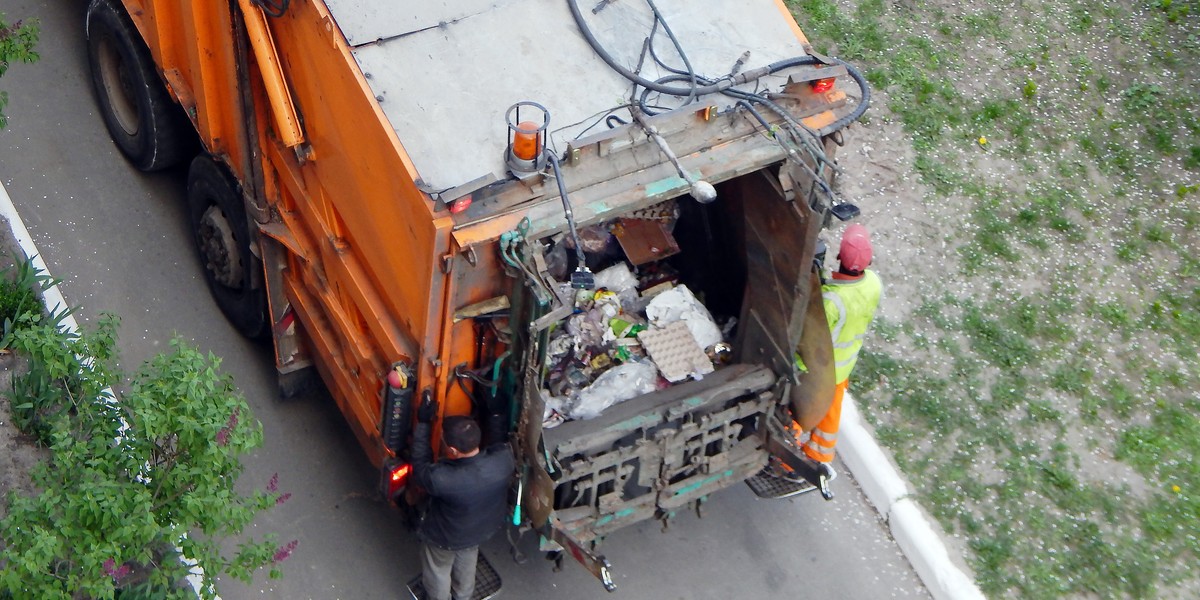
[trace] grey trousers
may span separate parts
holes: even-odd
[[[473,600],[478,552],[477,546],[455,551],[439,548],[423,542],[421,555],[422,561],[422,582],[429,600],[451,600],[453,591],[453,600]]]

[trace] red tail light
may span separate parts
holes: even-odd
[[[411,465],[405,463],[401,463],[394,466],[391,471],[390,476],[388,490],[388,498],[395,499],[398,494],[404,490],[411,471]]]
[[[810,86],[815,93],[824,93],[833,89],[835,85],[835,78],[826,78],[811,81]]]
[[[471,204],[473,200],[471,194],[452,201],[449,207],[449,211],[453,214],[457,214],[466,210]]]

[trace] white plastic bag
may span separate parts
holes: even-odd
[[[678,285],[672,289],[656,295],[646,308],[646,314],[651,323],[662,328],[676,321],[684,321],[701,349],[706,349],[723,341],[721,332],[708,310],[691,292],[685,285]]]
[[[595,284],[597,289],[602,288],[618,293],[635,288],[639,282],[626,263],[622,261],[595,274]]]
[[[540,390],[540,396],[544,403],[543,420],[543,428],[546,429],[555,427],[564,422],[563,408],[568,399],[551,395],[550,391],[544,390]]]
[[[638,280],[625,262],[618,263],[595,274],[596,289],[608,289],[616,294],[621,306],[627,310],[638,300],[638,293],[637,288]]]
[[[623,401],[654,391],[657,387],[658,369],[654,362],[648,361],[629,362],[614,367],[603,373],[579,393],[577,398],[567,415],[574,419],[588,419],[596,417],[609,407]]]

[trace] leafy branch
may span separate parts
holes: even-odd
[[[10,64],[15,61],[27,63],[33,63],[40,57],[34,49],[38,40],[38,29],[36,20],[28,23],[18,20],[10,24],[5,19],[4,15],[0,13],[0,78],[4,75]],[[6,126],[7,119],[2,112],[7,102],[7,94],[0,90],[0,130]]]
[[[56,319],[33,313],[19,317],[21,324],[5,338],[10,348],[31,360],[29,375],[14,379],[13,408],[37,415],[43,441],[53,452],[48,462],[37,466],[30,475],[41,493],[36,497],[11,496],[8,516],[0,524],[0,535],[5,545],[0,554],[0,596],[15,598],[112,598],[119,592],[135,591],[154,598],[185,598],[192,592],[178,585],[190,574],[202,568],[201,597],[215,597],[215,577],[225,574],[247,581],[265,567],[272,578],[282,576],[277,564],[294,550],[295,542],[281,545],[273,536],[243,541],[232,554],[223,549],[225,539],[239,538],[257,515],[287,499],[277,491],[277,477],[261,490],[242,495],[234,487],[244,468],[239,457],[262,444],[262,429],[228,375],[219,373],[220,359],[174,339],[169,351],[148,361],[133,377],[119,400],[109,390],[124,378],[116,368],[116,319],[105,314],[93,329],[76,334],[59,330]]]

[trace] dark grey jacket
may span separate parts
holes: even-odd
[[[487,540],[500,528],[507,518],[508,494],[514,474],[515,464],[512,452],[507,443],[500,442],[481,449],[478,455],[462,459],[433,461],[431,442],[431,425],[419,422],[414,432],[412,458],[415,479],[430,495],[429,507],[418,531],[426,542],[447,550],[458,550],[476,546]]]

